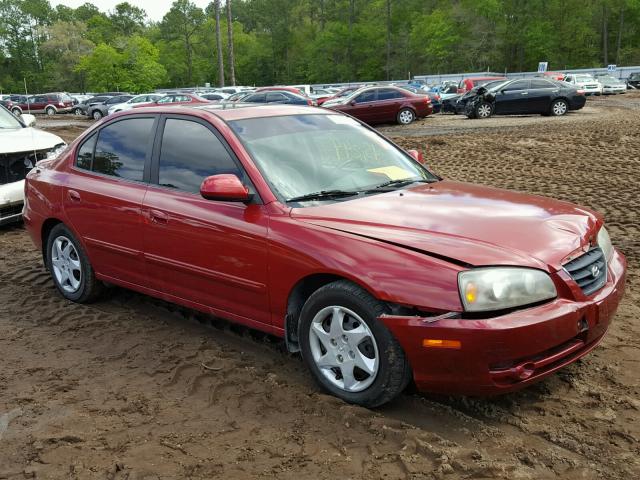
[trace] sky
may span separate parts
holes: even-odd
[[[145,10],[149,19],[156,21],[160,21],[170,8],[174,0],[128,0],[130,4],[136,6]],[[116,5],[126,0],[51,0],[51,3],[54,7],[59,4],[65,5],[74,8],[88,2],[93,4],[103,12],[112,11]],[[203,9],[212,1],[210,0],[190,0],[199,7]]]

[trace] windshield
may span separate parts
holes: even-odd
[[[575,78],[577,82],[591,82],[595,81],[593,77],[588,76],[584,75],[580,75],[582,76],[576,76]]]
[[[7,110],[4,107],[0,106],[0,129],[13,129],[22,128],[23,126],[19,120],[11,113]]]
[[[276,195],[283,201],[319,192],[359,193],[392,182],[407,181],[434,181],[438,179],[401,150],[352,118],[338,114],[308,114],[238,120],[230,122],[231,127],[240,139]]]

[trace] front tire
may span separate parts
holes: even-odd
[[[474,107],[473,111],[475,118],[482,119],[490,118],[493,114],[493,106],[489,103],[483,101]]]
[[[77,107],[74,111],[74,114],[78,116],[81,115],[82,115],[82,109],[78,108]]]
[[[46,266],[52,276],[55,285],[61,295],[67,299],[79,303],[88,303],[97,299],[101,292],[103,286],[96,278],[92,267],[80,243],[71,231],[63,224],[58,224],[51,230],[46,242]]]
[[[400,110],[397,115],[397,123],[402,125],[406,125],[410,124],[414,121],[416,117],[415,113],[411,109],[407,108]]]
[[[345,401],[367,407],[376,407],[390,401],[402,392],[411,378],[411,371],[403,350],[391,333],[377,318],[388,311],[385,304],[377,300],[364,290],[348,281],[337,281],[322,287],[312,294],[303,307],[298,331],[302,356],[313,375],[322,388]]]
[[[558,99],[553,102],[551,106],[550,111],[551,115],[556,116],[561,116],[565,115],[568,111],[569,109],[568,104],[565,100],[561,99]]]

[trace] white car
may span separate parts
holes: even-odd
[[[35,165],[37,161],[54,158],[62,152],[66,146],[65,142],[58,136],[33,128],[35,124],[35,116],[28,114],[24,114],[19,118],[0,105],[0,226],[20,220],[24,201],[24,180],[27,174]]]
[[[141,105],[147,103],[151,103],[155,102],[159,99],[165,95],[159,94],[143,94],[135,96],[126,102],[112,105],[108,110],[108,115],[122,111],[132,109],[136,105]]]
[[[577,89],[583,90],[585,95],[601,95],[603,92],[603,88],[602,84],[598,82],[595,78],[590,75],[584,74],[568,74],[563,81],[572,85]]]
[[[622,94],[626,93],[627,88],[626,83],[616,78],[609,75],[600,75],[596,77],[599,83],[601,83],[603,87],[603,94],[607,95],[610,94]]]

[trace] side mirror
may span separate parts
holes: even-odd
[[[250,200],[250,195],[247,187],[245,187],[237,176],[233,174],[220,174],[207,177],[203,181],[200,187],[200,193],[202,197],[209,200],[213,200],[237,202],[246,202]]]
[[[424,160],[423,155],[420,151],[416,150],[408,150],[407,153],[411,156],[418,162],[423,165],[425,165],[425,161]]]
[[[351,100],[349,103],[350,106],[355,106],[357,102],[355,100]]]
[[[30,114],[22,114],[20,117],[26,126],[29,127],[35,126],[36,122],[36,118],[34,115]]]

